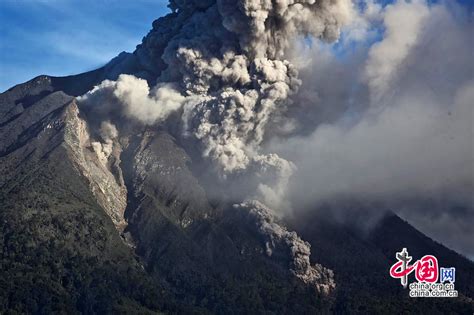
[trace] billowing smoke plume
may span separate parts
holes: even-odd
[[[274,250],[279,250],[283,245],[283,248],[289,250],[291,259],[289,267],[292,273],[298,278],[307,284],[313,285],[320,293],[329,294],[335,287],[334,276],[332,271],[325,268],[320,265],[316,265],[312,266],[310,262],[311,245],[300,238],[295,232],[291,232],[278,223],[272,210],[257,201],[250,201],[234,206],[235,209],[244,210],[250,220],[256,223],[260,232],[265,238],[265,246],[267,256],[272,256]]]
[[[116,82],[105,81],[84,97],[82,101],[117,106],[122,115],[147,125],[162,124],[174,112],[182,118],[182,136],[195,141],[203,157],[211,162],[222,181],[242,183],[250,187],[242,196],[259,199],[273,208],[287,208],[285,193],[289,193],[294,208],[313,208],[324,201],[350,197],[366,200],[398,201],[392,205],[409,216],[425,232],[433,236],[444,232],[448,245],[464,251],[472,246],[474,207],[469,193],[473,188],[472,119],[473,77],[471,20],[452,4],[429,4],[423,0],[398,0],[384,7],[373,0],[357,1],[362,11],[354,13],[350,0],[289,0],[285,1],[255,0],[174,0],[169,3],[173,13],[157,20],[134,54],[153,77],[147,81],[130,76],[121,76]],[[416,198],[436,204],[440,196],[449,196],[462,206],[450,212],[443,207],[430,207],[431,222],[426,220],[426,211],[403,210],[400,201]],[[272,239],[288,239],[278,233],[279,224],[262,224],[262,231]],[[329,42],[338,38],[342,28],[343,32],[337,47],[320,46],[314,38]],[[458,248],[459,235],[448,231],[461,227],[467,237]],[[258,213],[261,207],[247,204],[238,207]],[[256,215],[258,221],[266,215]]]
[[[181,108],[184,128],[183,133],[199,141],[203,156],[212,161],[222,179],[234,174],[251,173],[263,180],[258,188],[262,200],[276,207],[281,201],[285,184],[292,172],[293,165],[274,154],[262,155],[260,146],[264,140],[266,128],[271,120],[285,112],[289,104],[288,98],[297,91],[301,83],[296,69],[284,56],[290,43],[298,36],[309,36],[331,42],[338,38],[341,27],[352,15],[352,5],[350,0],[304,0],[282,1],[229,0],[185,1],[170,1],[170,8],[175,12],[154,22],[153,28],[136,52],[144,64],[149,65],[149,71],[157,74],[159,84],[150,92],[145,81],[128,76],[121,76],[117,82],[105,81],[84,98],[100,98],[112,96],[119,100],[126,115],[137,119],[146,124],[152,124],[162,121],[172,112]],[[273,182],[263,181],[271,178]]]
[[[474,258],[474,201],[472,195],[474,184],[473,102],[474,98],[474,76],[472,23],[472,13],[453,2],[432,4],[428,1],[418,0],[411,1],[399,0],[383,8],[367,0],[366,9],[356,20],[357,25],[350,25],[337,46],[314,45],[310,48],[295,50],[296,60],[306,61],[300,72],[303,84],[298,93],[292,97],[294,104],[289,111],[288,118],[298,122],[296,132],[285,138],[276,138],[268,150],[294,162],[298,169],[289,182],[289,195],[294,209],[324,209],[327,203],[341,204],[349,199],[353,210],[358,200],[378,211],[389,209],[396,212],[429,236],[469,256]],[[353,222],[358,214],[355,210],[349,216]]]
[[[152,29],[135,53],[146,70],[156,75],[156,86],[150,89],[147,81],[128,75],[121,75],[117,81],[104,81],[80,99],[84,104],[101,104],[102,111],[110,114],[113,107],[122,115],[147,125],[162,124],[174,111],[181,114],[182,136],[196,141],[203,157],[211,163],[221,180],[237,183],[243,178],[252,195],[238,197],[255,197],[272,207],[285,208],[284,198],[289,179],[295,168],[293,164],[275,154],[262,154],[261,146],[265,139],[267,126],[282,116],[290,105],[289,97],[297,92],[301,84],[295,66],[285,59],[285,53],[291,42],[299,36],[311,37],[333,42],[338,38],[342,26],[352,15],[352,4],[350,0],[293,0],[289,1],[233,0],[173,0],[169,3],[173,13],[155,21]],[[315,286],[320,292],[329,293],[334,286],[332,273],[318,265],[310,266],[310,246],[293,232],[289,232],[275,221],[274,212],[257,202],[250,202],[235,207],[247,211],[252,221],[267,239],[267,253],[271,256],[271,251],[277,247],[290,257],[291,263],[290,269],[295,276],[304,282]],[[107,155],[109,139],[103,137],[105,141],[97,150]],[[102,128],[111,131],[106,125]]]
[[[129,75],[121,74],[117,81],[106,80],[83,96],[79,98],[79,101],[94,104],[100,103],[104,107],[108,107],[108,111],[117,104],[122,105],[119,109],[122,113],[126,117],[140,121],[144,124],[151,125],[164,121],[173,112],[178,110],[184,104],[185,98],[175,89],[173,84],[159,84],[151,90],[145,80]]]
[[[214,161],[221,172],[225,174],[245,170],[252,164],[265,164],[269,168],[274,168],[283,162],[273,162],[278,156],[266,157],[259,155],[259,146],[263,141],[267,124],[271,118],[286,109],[288,96],[296,92],[300,84],[295,67],[283,58],[289,43],[296,35],[303,34],[330,40],[336,39],[342,23],[348,18],[350,11],[349,1],[298,1],[274,3],[269,1],[226,1],[207,1],[208,5],[196,1],[174,1],[171,7],[178,11],[178,16],[192,14],[185,26],[174,36],[164,50],[162,57],[168,66],[161,76],[164,81],[181,82],[186,95],[198,95],[203,98],[195,103],[191,102],[185,107],[183,116],[188,129],[192,135],[201,141],[204,155]],[[147,40],[154,41],[152,36]]]
[[[102,162],[106,163],[107,160],[112,153],[113,149],[113,144],[114,140],[118,137],[118,132],[116,126],[109,121],[102,121],[100,128],[100,136],[103,141],[101,142],[97,141],[91,143],[92,148]]]

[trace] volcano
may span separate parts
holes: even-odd
[[[304,219],[305,224],[297,224],[290,219],[281,223],[293,228],[312,248],[310,260],[317,273],[314,286],[292,275],[289,248],[282,241],[270,257],[266,253],[268,241],[248,212],[212,203],[192,169],[192,160],[174,136],[161,128],[146,127],[118,141],[121,147],[104,164],[93,150],[85,116],[78,107],[75,98],[113,74],[112,69],[122,62],[130,63],[134,56],[122,54],[105,67],[88,73],[62,78],[41,76],[1,93],[1,201],[2,269],[0,303],[3,312],[40,313],[64,312],[79,313],[151,313],[160,311],[174,313],[300,313],[339,312],[366,313],[415,309],[421,311],[469,313],[472,309],[474,266],[470,261],[425,236],[394,214],[387,215],[368,234],[361,234],[342,223],[329,222],[317,217]],[[394,253],[404,247],[419,255],[428,251],[440,258],[440,263],[457,267],[460,297],[452,300],[410,300],[405,291],[390,278],[388,271],[394,260]]]
[[[275,155],[261,153],[258,148],[265,141],[263,131],[270,123],[272,105],[282,112],[290,105],[285,101],[300,85],[296,71],[281,55],[287,42],[273,39],[293,35],[294,27],[327,41],[337,38],[342,17],[332,13],[345,1],[324,1],[316,7],[303,1],[302,11],[319,21],[288,20],[284,8],[274,8],[263,28],[248,19],[258,16],[234,12],[231,1],[171,1],[172,13],[154,22],[153,29],[133,53],[122,53],[100,69],[67,77],[40,76],[11,88],[0,95],[0,314],[50,314],[54,313],[113,314],[308,314],[329,313],[346,314],[405,313],[448,313],[471,314],[474,310],[474,264],[470,260],[429,238],[391,211],[387,211],[372,224],[361,228],[349,223],[353,213],[365,213],[366,204],[355,202],[335,203],[324,210],[303,209],[298,216],[272,210],[273,205],[285,205],[278,198],[286,178],[293,168],[292,163]],[[412,256],[435,255],[441,266],[456,267],[458,297],[446,299],[412,299],[396,279],[390,278],[389,269],[396,261],[395,254],[407,247]],[[335,220],[325,215],[332,206],[350,220]],[[357,220],[370,221],[372,212],[368,211]],[[161,106],[158,112],[144,110],[150,106]],[[146,98],[136,94],[144,89]],[[183,125],[189,128],[183,137]],[[203,33],[194,34],[200,26]],[[246,198],[256,192],[257,198]]]

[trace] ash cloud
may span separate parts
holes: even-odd
[[[183,117],[187,132],[201,143],[203,156],[212,160],[221,176],[242,172],[250,168],[254,169],[261,164],[283,174],[288,168],[282,170],[277,167],[284,164],[276,155],[263,156],[258,152],[271,118],[286,110],[288,97],[296,92],[300,84],[295,67],[283,57],[292,38],[300,33],[331,41],[337,38],[341,26],[351,14],[350,1],[299,1],[274,3],[257,1],[222,1],[214,2],[174,1],[171,7],[177,12],[177,19],[192,12],[191,16],[163,50],[162,58],[167,66],[158,80],[180,82],[185,95],[194,97],[197,101],[188,103],[184,108]],[[156,40],[154,32],[144,42],[145,47]],[[160,54],[162,49],[152,48]]]
[[[354,53],[343,58],[319,44],[304,53],[314,58],[302,71],[303,86],[294,98],[296,104],[289,118],[299,122],[296,131],[285,138],[275,137],[268,149],[295,163],[298,170],[290,179],[290,194],[294,209],[317,208],[318,204],[350,199],[384,204],[388,208],[398,213],[426,234],[470,257],[474,257],[474,227],[474,202],[472,196],[474,185],[473,103],[474,97],[474,75],[472,29],[472,16],[456,4],[429,4],[424,1],[404,1],[400,0],[372,14],[371,23],[359,23],[363,28],[358,38],[349,38],[345,45],[354,47]],[[372,44],[370,24],[380,23],[384,30],[382,39]]]
[[[99,159],[105,163],[111,154],[112,154],[114,141],[118,136],[118,131],[115,125],[108,121],[103,121],[100,126],[99,134],[103,142],[96,141],[91,143],[91,145],[95,153],[98,155]]]
[[[304,241],[294,232],[289,231],[279,223],[275,216],[273,211],[257,201],[248,201],[243,203],[234,205],[234,209],[243,211],[252,222],[256,222],[257,227],[262,235],[265,237],[265,246],[267,256],[272,257],[274,250],[279,250],[282,246],[290,252],[291,259],[289,267],[292,273],[298,278],[305,283],[314,286],[318,292],[328,296],[335,288],[334,275],[332,271],[319,265],[311,265],[310,261],[311,247],[309,243]]]
[[[190,1],[170,1],[172,13],[154,22],[152,30],[134,53],[147,72],[155,74],[156,82],[146,81],[130,76],[122,76],[116,81],[106,81],[82,98],[84,102],[109,104],[106,108],[145,125],[163,124],[173,112],[181,117],[182,138],[196,144],[202,157],[209,162],[231,195],[236,191],[244,191],[231,199],[256,198],[277,210],[314,208],[326,201],[352,198],[364,201],[384,202],[429,235],[472,257],[473,228],[455,222],[472,222],[474,208],[472,199],[473,179],[472,104],[474,85],[472,55],[472,17],[454,3],[429,4],[421,0],[399,0],[384,7],[371,0],[355,2],[363,9],[357,11],[349,0],[238,1],[224,0]],[[466,239],[455,244],[462,236],[450,232],[462,225]],[[448,205],[461,204],[462,211],[450,211]],[[412,200],[422,200],[433,205],[425,208]],[[335,47],[328,44],[340,38]]]
[[[327,1],[299,0],[287,2],[217,0],[219,1],[170,1],[170,7],[174,12],[155,21],[152,30],[137,49],[136,54],[143,64],[149,67],[148,71],[157,74],[158,85],[150,90],[146,82],[131,76],[121,75],[117,81],[105,81],[83,97],[84,102],[120,102],[124,114],[145,124],[155,124],[166,119],[173,112],[179,110],[182,116],[183,136],[196,140],[204,158],[212,162],[217,174],[224,180],[245,176],[258,178],[261,182],[257,184],[258,198],[274,207],[281,207],[284,203],[285,186],[294,168],[291,162],[282,159],[275,154],[262,154],[260,148],[265,138],[268,124],[287,110],[289,97],[296,93],[301,84],[296,67],[285,58],[285,52],[296,35],[310,36],[327,42],[337,40],[341,28],[351,17],[353,9],[350,0]]]
[[[151,89],[146,81],[129,75],[121,75],[117,81],[106,80],[82,97],[80,101],[90,108],[97,104],[102,104],[102,114],[113,112],[115,107],[122,115],[148,125],[162,124],[173,112],[181,114],[182,138],[190,140],[197,144],[203,158],[211,163],[221,182],[225,182],[230,201],[255,197],[277,210],[290,206],[285,201],[288,181],[295,168],[292,163],[272,153],[264,154],[261,149],[271,123],[283,115],[291,104],[288,98],[297,92],[301,84],[296,67],[284,56],[295,36],[302,35],[329,42],[338,39],[341,27],[351,18],[353,8],[350,0],[294,0],[290,1],[222,0],[195,1],[191,0],[174,0],[170,2],[172,13],[154,22],[153,29],[145,38],[135,53],[146,71],[157,74],[156,86]],[[275,212],[257,202],[239,205],[251,214],[254,222],[272,241],[282,243],[288,250],[292,263],[291,269],[295,277],[308,284],[314,284],[322,292],[328,293],[334,286],[331,272],[319,266],[311,266],[309,261],[310,247],[293,232],[288,232],[273,219]],[[252,193],[236,195],[235,190],[241,190],[246,185]]]

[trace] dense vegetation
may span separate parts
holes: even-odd
[[[1,190],[0,199],[0,313],[10,314],[93,313],[126,313],[131,310],[148,313],[171,306],[169,297],[164,297],[162,291],[148,280],[133,256],[131,250],[124,245],[111,221],[97,205],[84,182],[77,177],[65,154],[65,150],[59,147],[46,158],[41,160],[37,168],[23,171],[14,186],[9,185],[9,191]]]
[[[465,258],[430,239],[393,214],[389,214],[374,225],[370,224],[360,229],[349,223],[354,222],[356,213],[363,213],[363,209],[353,209],[359,204],[355,202],[344,210],[345,205],[338,209],[339,213],[347,210],[347,221],[330,219],[327,211],[336,211],[330,208],[307,214],[290,223],[300,234],[303,238],[312,244],[312,258],[326,266],[334,270],[337,285],[336,300],[333,306],[333,312],[341,314],[470,314],[474,312],[473,292],[471,279],[474,274],[474,265]],[[389,276],[389,269],[395,261],[394,254],[406,246],[414,258],[431,253],[439,258],[440,266],[456,266],[459,277],[456,282],[456,287],[464,296],[457,298],[410,298],[407,290],[402,287],[399,282]]]

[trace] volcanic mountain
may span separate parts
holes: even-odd
[[[192,169],[192,160],[178,141],[168,132],[159,128],[145,127],[124,138],[117,139],[112,155],[105,162],[93,151],[86,114],[78,108],[75,96],[81,95],[105,78],[113,78],[112,69],[122,62],[133,60],[135,55],[122,54],[105,67],[85,74],[60,78],[41,76],[12,88],[0,95],[1,125],[1,260],[0,305],[3,313],[49,313],[53,312],[90,313],[151,313],[160,311],[176,313],[316,313],[325,311],[364,313],[404,310],[468,313],[472,310],[474,266],[470,261],[430,239],[393,214],[382,220],[367,234],[361,234],[344,224],[317,217],[298,219],[306,223],[288,222],[311,246],[311,264],[317,266],[316,287],[292,275],[289,248],[279,243],[273,256],[266,255],[266,236],[259,231],[259,221],[248,212],[211,203]],[[460,298],[447,301],[425,300],[410,300],[404,290],[389,277],[388,270],[394,260],[394,253],[407,246],[415,254],[421,255],[427,251],[439,257],[441,264],[457,267]]]
[[[265,49],[269,64],[248,64],[237,55],[260,58],[261,43],[251,36],[237,38],[221,46],[240,45],[224,66],[250,68],[253,77],[218,77],[209,69],[202,70],[208,77],[192,76],[179,61],[190,56],[185,48],[194,47],[190,42],[176,40],[177,33],[191,30],[201,14],[218,14],[212,1],[171,3],[176,12],[156,21],[153,29],[133,54],[122,53],[103,67],[94,71],[67,77],[40,76],[0,94],[0,314],[84,313],[89,314],[151,314],[155,313],[218,314],[399,313],[403,312],[472,314],[474,307],[474,263],[427,237],[390,211],[374,224],[362,230],[344,221],[334,220],[308,208],[302,216],[278,215],[263,202],[240,198],[255,188],[252,178],[244,190],[226,197],[227,187],[219,187],[241,163],[253,170],[258,166],[278,167],[290,165],[270,155],[248,155],[235,160],[219,140],[232,139],[249,130],[226,130],[225,136],[204,130],[207,123],[220,118],[213,103],[231,104],[222,91],[232,94],[244,90],[248,98],[256,97],[255,110],[260,118],[266,115],[260,108],[282,102],[283,96],[275,96],[282,85],[270,78],[270,69],[285,69],[282,80],[291,91],[297,84],[291,65],[280,62],[278,50]],[[132,119],[119,110],[109,108],[120,101],[93,92],[104,89],[117,96],[122,81],[132,75],[153,86],[158,78],[180,79],[189,91],[180,93],[190,100],[207,88],[202,108],[194,110],[194,138],[182,137],[179,110],[166,112],[166,124],[161,116],[150,123]],[[415,258],[428,253],[438,257],[440,266],[456,266],[458,299],[410,299],[397,280],[389,278],[389,268],[395,261],[395,254],[405,246]],[[239,18],[220,7],[227,29],[238,33],[242,28]],[[244,143],[258,144],[261,121],[237,121],[257,132]],[[355,202],[335,205],[347,216],[365,206]],[[325,21],[328,25],[320,36],[335,37],[332,22]],[[227,170],[222,161],[236,161],[234,169]],[[176,48],[180,55],[174,60],[169,51]],[[163,88],[177,90],[174,86],[158,85],[155,92]],[[202,145],[193,140],[200,137],[210,140]],[[160,40],[173,42],[165,50]],[[228,90],[227,85],[238,86],[237,92]],[[247,177],[234,180],[241,186]],[[217,184],[209,178],[222,176]],[[218,38],[226,36],[214,29]],[[251,92],[259,84],[259,93]],[[170,100],[157,97],[160,103]]]

